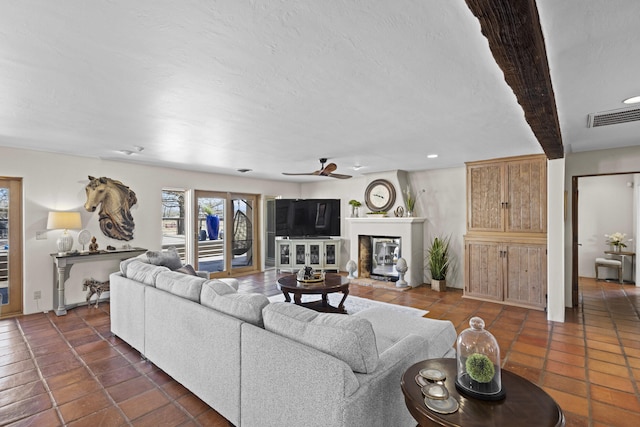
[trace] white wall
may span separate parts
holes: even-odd
[[[51,210],[76,210],[81,212],[83,226],[96,236],[101,249],[110,244],[119,248],[125,242],[110,240],[99,231],[98,212],[89,213],[84,210],[85,196],[84,186],[89,182],[87,176],[105,176],[122,181],[136,193],[139,202],[132,209],[135,225],[134,239],[128,243],[134,246],[158,250],[161,245],[161,190],[168,187],[174,188],[233,191],[258,194],[281,195],[285,197],[299,197],[301,185],[277,181],[256,180],[248,178],[192,172],[95,159],[0,147],[0,168],[3,176],[23,177],[24,229],[24,276],[24,314],[53,309],[53,271],[51,254],[57,250],[55,242],[61,231],[48,231],[48,240],[35,240],[36,231],[46,230],[47,213]],[[84,263],[74,266],[66,286],[68,303],[85,301],[80,282],[85,277],[92,277],[103,281],[114,266],[109,263]],[[79,249],[77,242],[78,230],[70,231],[75,241],[74,249]],[[42,297],[39,301],[33,299],[34,291],[41,291]]]
[[[571,236],[572,228],[571,213],[573,208],[571,205],[571,181],[573,176],[582,176],[598,174],[605,174],[622,172],[629,173],[640,172],[640,146],[616,149],[591,151],[578,153],[571,153],[566,155],[564,189],[569,193],[567,220],[565,224],[564,238],[565,290],[565,305],[570,307],[572,302],[571,296],[572,290],[571,276],[572,274],[572,257]]]
[[[626,185],[634,181],[633,175],[622,174],[618,175],[593,176],[579,178],[578,183],[579,196],[578,203],[578,224],[579,248],[579,276],[594,278],[595,274],[594,264],[595,258],[605,256],[603,251],[611,249],[606,243],[605,234],[612,234],[616,232],[624,233],[635,242],[634,230],[634,187]],[[625,271],[631,271],[631,264],[625,266]],[[600,276],[604,275],[604,269],[602,269]]]

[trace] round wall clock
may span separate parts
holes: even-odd
[[[367,187],[365,191],[365,202],[368,208],[373,212],[382,211],[387,211],[394,205],[396,196],[395,189],[392,183],[384,179],[379,179],[371,182]]]

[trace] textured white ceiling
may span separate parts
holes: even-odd
[[[359,174],[398,169],[415,170],[460,166],[466,161],[542,152],[491,54],[477,22],[462,0],[325,0],[321,1],[231,0],[132,1],[2,0],[0,16],[0,145],[238,175],[237,168],[250,168],[247,177],[302,181],[322,178],[285,177],[280,173],[318,170],[320,156],[338,164],[338,173]],[[565,147],[574,151],[637,145],[640,122],[587,130],[587,113],[623,107],[621,99],[640,93],[637,20],[640,4],[637,0],[538,0]],[[129,157],[119,153],[119,149],[137,152]],[[438,159],[426,159],[429,153],[438,153]],[[364,166],[358,172],[351,169],[356,164]]]

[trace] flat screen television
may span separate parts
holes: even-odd
[[[316,238],[340,236],[340,217],[341,212],[340,199],[276,199],[276,236],[294,238]]]

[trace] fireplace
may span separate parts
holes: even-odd
[[[401,238],[398,236],[378,236],[358,235],[359,243],[360,258],[361,262],[358,269],[362,273],[358,277],[369,277],[377,280],[392,281],[398,281],[399,275],[395,268],[397,261],[401,256]]]
[[[394,267],[397,260],[400,256],[406,260],[409,269],[405,278],[412,287],[418,286],[424,282],[423,224],[426,218],[414,217],[393,218],[386,217],[382,218],[346,218],[350,246],[350,256],[357,264],[357,278],[383,278],[383,280],[397,280],[398,277]],[[373,238],[382,239],[373,243]],[[376,274],[380,270],[385,276]],[[372,257],[376,257],[376,263]],[[375,266],[376,272],[372,271]]]

